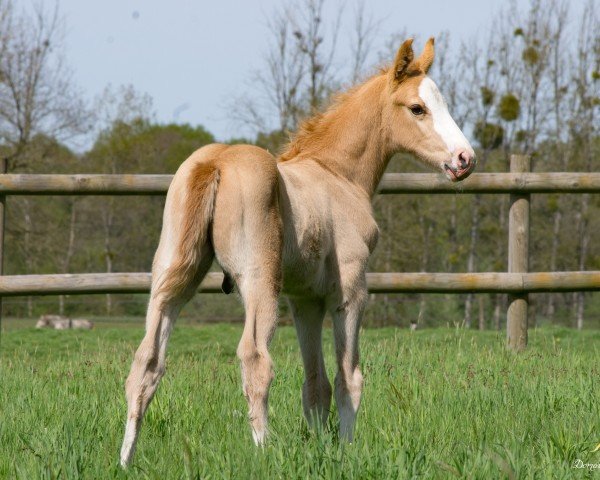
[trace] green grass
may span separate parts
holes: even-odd
[[[303,422],[300,392],[303,375],[292,327],[279,328],[271,348],[277,371],[270,398],[271,438],[264,450],[252,446],[235,353],[240,325],[182,326],[176,327],[170,346],[167,373],[146,416],[134,465],[125,473],[117,464],[125,412],[123,383],[143,328],[127,323],[119,328],[101,328],[88,332],[37,331],[31,328],[5,330],[2,336],[0,364],[0,478],[90,478],[207,478],[252,478],[256,479],[329,478],[391,479],[402,478],[597,478],[600,472],[571,469],[574,459],[600,464],[600,452],[590,453],[600,441],[600,332],[551,329],[531,332],[530,349],[519,356],[505,351],[503,334],[446,329],[412,332],[389,328],[362,331],[361,343],[365,387],[354,444],[337,441],[335,409],[327,429],[317,434],[308,430]],[[329,375],[334,376],[330,329],[325,338]]]

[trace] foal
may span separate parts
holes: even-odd
[[[253,441],[262,445],[267,435],[267,400],[273,373],[268,347],[276,325],[278,298],[283,292],[289,300],[301,349],[305,372],[302,394],[304,412],[309,424],[327,421],[332,391],[324,366],[321,337],[323,317],[328,310],[332,314],[338,372],[335,379],[335,397],[339,412],[341,437],[351,441],[363,383],[359,367],[358,330],[367,298],[366,265],[378,239],[378,228],[372,215],[371,200],[391,156],[400,151],[411,152],[454,182],[468,177],[475,165],[473,149],[450,116],[445,103],[434,82],[426,76],[434,57],[433,39],[429,39],[420,58],[415,60],[410,39],[401,44],[393,65],[339,98],[330,109],[306,122],[278,160],[264,150],[251,145],[209,145],[197,151],[181,165],[172,182],[167,195],[160,241],[153,264],[151,296],[147,314],[145,337],[137,350],[126,385],[128,415],[120,462],[125,466],[131,461],[143,416],[165,370],[166,345],[174,322],[182,307],[194,294],[215,258],[225,273],[224,289],[230,289],[234,282],[243,300],[246,315],[244,329],[237,351],[241,364],[243,391],[248,402]]]

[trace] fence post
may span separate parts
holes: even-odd
[[[4,244],[5,222],[6,195],[0,195],[0,276],[3,275]],[[7,172],[8,162],[6,158],[0,158],[0,174],[4,174]],[[2,298],[0,295],[0,336],[1,338],[2,326]]]
[[[508,273],[524,273],[529,271],[529,230],[530,194],[510,194],[509,222]],[[523,293],[509,294],[509,304],[507,314],[507,345],[510,350],[521,351],[527,346],[528,336],[528,293]],[[511,155],[510,162],[510,173],[525,173],[530,171],[530,157],[523,155]]]

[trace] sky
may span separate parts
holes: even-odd
[[[57,1],[66,23],[66,59],[73,71],[75,83],[81,88],[88,99],[92,99],[103,91],[106,86],[133,85],[137,91],[149,94],[152,98],[156,121],[163,123],[171,122],[201,124],[222,141],[249,133],[233,121],[234,98],[253,94],[251,82],[253,72],[260,67],[269,39],[266,19],[272,11],[283,3],[272,0],[104,0],[100,1],[64,0],[45,0],[48,7]],[[392,34],[405,30],[415,33],[422,39],[446,30],[456,40],[468,40],[491,24],[492,16],[507,2],[502,0],[368,0],[367,14],[382,20],[375,42],[380,48]],[[340,48],[348,48],[351,14],[347,14],[338,39]],[[335,14],[332,5],[341,5],[335,0],[329,0],[329,15]],[[352,11],[353,0],[345,0],[346,9]],[[526,5],[528,0],[518,0],[519,5]]]

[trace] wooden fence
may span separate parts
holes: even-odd
[[[462,183],[453,184],[439,174],[385,174],[380,185],[380,194],[420,193],[425,194],[454,194],[459,193],[510,194],[508,273],[369,273],[367,277],[369,290],[375,293],[508,293],[507,332],[508,347],[518,351],[527,345],[527,323],[528,293],[533,292],[600,291],[600,271],[568,272],[529,272],[529,226],[530,194],[535,193],[600,193],[600,173],[530,173],[529,157],[512,155],[510,173],[486,173],[474,174]],[[141,293],[150,291],[150,273],[111,273],[1,276],[2,269],[5,196],[10,195],[165,195],[172,177],[168,175],[52,175],[0,174],[0,296],[112,293]],[[199,292],[220,292],[222,274],[210,273],[202,283]]]

